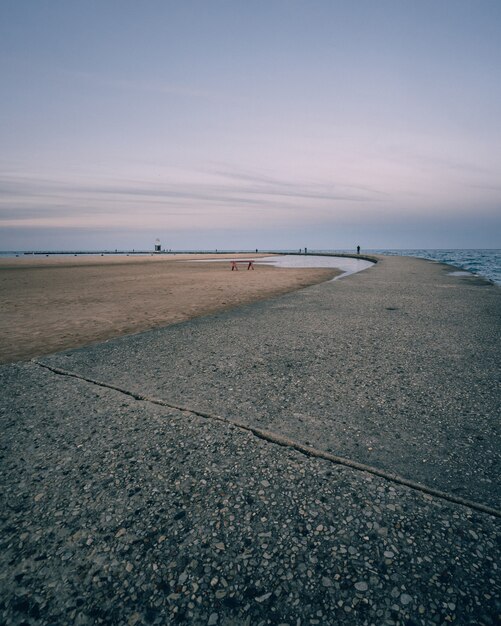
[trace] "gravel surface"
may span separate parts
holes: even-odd
[[[1,442],[0,623],[5,624],[198,624],[206,626],[235,625],[378,624],[496,624],[500,614],[500,519],[420,493],[365,473],[348,469],[262,440],[232,425],[155,405],[75,378],[57,375],[33,363],[0,367],[2,438]]]
[[[46,357],[43,362],[165,401],[264,428],[337,455],[371,465],[465,498],[501,509],[500,471],[501,463],[500,401],[501,393],[501,288],[479,278],[450,276],[450,266],[419,259],[384,256],[375,267],[339,281],[326,283],[267,302],[79,350]]]

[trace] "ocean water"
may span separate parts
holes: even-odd
[[[413,250],[371,250],[375,253],[392,255],[411,256],[443,262],[488,279],[501,286],[501,249],[415,249]]]
[[[403,256],[411,256],[433,260],[449,264],[457,268],[488,279],[501,286],[501,249],[362,249],[360,254],[379,254]],[[311,254],[323,252],[324,253],[335,254],[336,252],[351,253],[356,251],[352,249],[336,250],[311,250]]]
[[[433,260],[449,264],[457,268],[488,279],[501,286],[501,249],[371,249],[362,249],[361,254],[381,254],[403,256],[411,256]],[[296,259],[303,259],[301,266],[292,261],[287,261],[288,257],[283,257],[284,261],[280,260],[282,266],[320,267],[331,266],[331,264],[322,264],[320,256],[314,257],[315,253],[326,253],[333,254],[337,252],[348,253],[356,252],[352,250],[309,250],[308,256],[292,257]],[[341,267],[339,257],[332,265],[346,271],[344,275],[367,268],[361,266],[355,269]],[[305,259],[310,259],[309,264]]]

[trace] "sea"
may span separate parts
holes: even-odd
[[[362,249],[361,254],[381,254],[418,257],[446,263],[471,273],[488,279],[501,286],[501,249]],[[106,251],[80,251],[70,253],[75,255],[86,254],[116,254],[120,255],[133,254],[139,254],[135,251],[118,251],[114,252]],[[0,253],[0,258],[11,257],[24,257],[28,254],[42,254],[42,252],[9,251]],[[347,253],[355,250],[327,250],[309,249],[307,254],[324,253],[334,254],[338,252]],[[275,252],[293,252],[293,250],[278,250]],[[219,252],[236,252],[232,251],[219,250]],[[207,250],[206,252],[214,252],[214,250]],[[57,253],[45,252],[52,255]],[[142,254],[150,254],[149,251]]]
[[[383,254],[418,257],[437,261],[452,265],[461,269],[488,279],[501,286],[501,249],[416,249],[414,250],[374,250],[373,252]]]
[[[360,254],[379,254],[403,256],[409,256],[433,260],[452,265],[460,269],[488,279],[501,286],[501,249],[369,249],[363,249]],[[355,252],[352,250],[337,250],[337,252]],[[334,253],[336,251],[330,250],[324,252]]]

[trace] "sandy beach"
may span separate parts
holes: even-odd
[[[330,279],[340,272],[329,269],[284,269],[256,265],[254,271],[231,271],[229,262],[201,263],[186,262],[195,259],[236,258],[240,255],[192,255],[125,257],[95,256],[25,257],[0,260],[0,363],[17,361],[190,319],[254,301],[265,299]]]

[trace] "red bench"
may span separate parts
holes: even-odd
[[[251,270],[250,269],[254,270],[254,260],[243,260],[237,259],[239,260],[232,260],[231,263],[231,269],[232,271],[237,270],[238,272],[238,264],[240,263],[247,264],[247,270]]]

